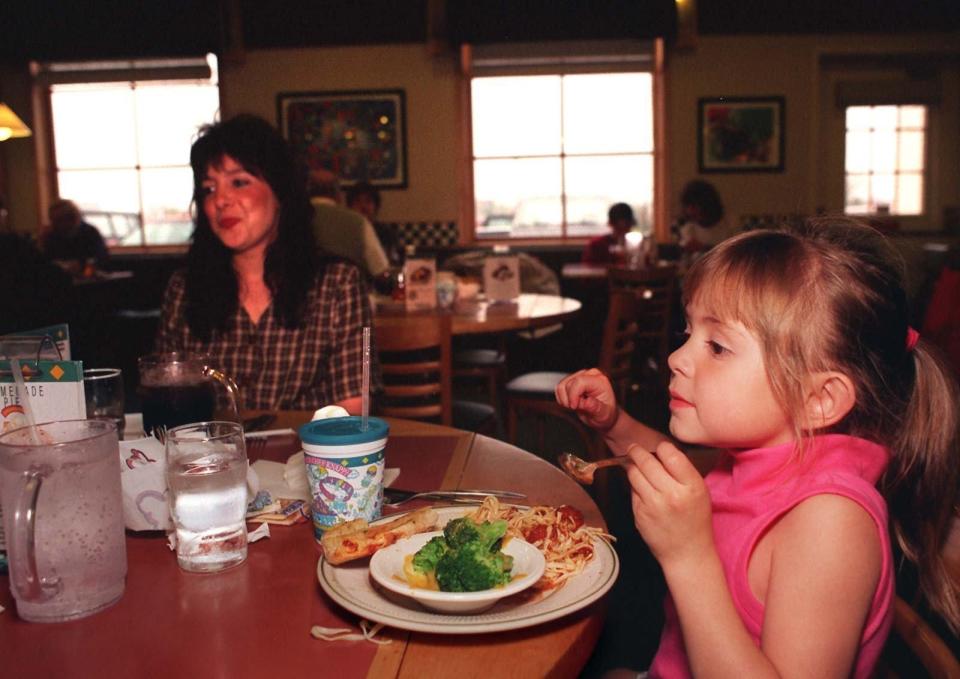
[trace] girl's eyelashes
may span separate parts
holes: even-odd
[[[201,195],[205,196],[210,195],[214,192],[215,188],[213,185],[202,185],[200,188]]]
[[[728,349],[716,341],[714,340],[708,340],[706,344],[711,353],[715,356],[720,356],[728,352]]]

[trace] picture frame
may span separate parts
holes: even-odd
[[[399,189],[407,187],[407,162],[405,93],[402,89],[385,90],[358,90],[299,92],[282,92],[277,95],[277,106],[279,129],[309,170],[327,169],[335,173],[344,187],[365,181],[379,189]]]
[[[785,99],[781,96],[765,96],[761,97],[722,97],[700,98],[698,102],[698,125],[697,148],[699,172],[706,173],[783,172],[785,155]]]

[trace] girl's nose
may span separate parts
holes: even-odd
[[[689,337],[682,345],[669,355],[668,360],[668,366],[672,374],[681,374],[689,377],[690,362],[687,357],[686,347],[690,340]]]

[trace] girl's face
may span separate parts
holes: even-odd
[[[795,438],[793,428],[785,413],[775,400],[767,375],[759,341],[742,323],[725,321],[714,317],[695,300],[687,308],[687,341],[667,360],[672,373],[670,384],[670,432],[677,438],[686,442],[724,448],[748,448],[765,447],[788,442]]]
[[[204,196],[202,207],[216,236],[237,255],[258,252],[262,253],[277,234],[279,204],[273,191],[265,181],[248,172],[232,156],[224,155],[218,167],[211,165],[202,184]]]

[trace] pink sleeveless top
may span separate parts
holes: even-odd
[[[712,502],[714,538],[734,603],[748,631],[759,647],[765,608],[751,592],[747,577],[748,561],[761,535],[780,517],[801,501],[815,495],[834,494],[845,496],[860,504],[875,520],[883,551],[881,574],[861,639],[852,677],[869,677],[891,628],[894,578],[887,522],[886,502],[874,486],[888,464],[889,454],[884,447],[856,437],[832,434],[814,438],[799,465],[793,460],[793,443],[768,448],[725,452],[706,479]],[[665,603],[666,620],[658,650],[649,672],[650,677],[674,678],[691,676],[675,606],[668,592]]]

